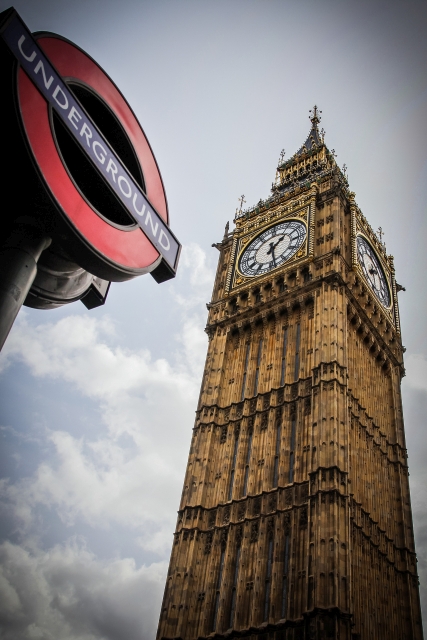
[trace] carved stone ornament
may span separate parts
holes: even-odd
[[[309,483],[307,482],[305,483],[303,483],[300,487],[300,501],[303,502],[307,501],[309,493]]]
[[[216,520],[216,510],[213,510],[209,512],[208,521],[208,528],[211,528],[215,526]]]
[[[228,535],[228,528],[223,528],[222,530],[221,528],[220,539],[220,544],[222,549],[225,549],[227,543]]]
[[[275,511],[277,508],[277,492],[270,494],[268,501],[268,507],[270,512],[273,511]]]
[[[213,537],[213,532],[211,531],[206,534],[205,546],[204,549],[204,554],[207,555],[210,553],[212,547]]]
[[[224,444],[226,442],[227,436],[228,427],[227,425],[223,425],[221,428],[220,444]]]
[[[308,511],[307,507],[302,507],[304,508],[300,509],[300,513],[299,524],[301,528],[307,526],[308,522]]]
[[[256,522],[251,523],[250,538],[250,542],[253,543],[257,542],[258,538],[259,530],[259,525],[258,521]]]
[[[231,512],[231,508],[229,504],[228,506],[225,507],[223,514],[223,522],[224,524],[228,524],[230,521]]]
[[[237,518],[239,520],[243,520],[245,516],[246,512],[246,502],[241,502],[238,507]]]

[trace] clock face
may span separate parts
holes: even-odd
[[[261,233],[254,239],[250,243],[241,256],[239,264],[239,271],[246,276],[255,276],[264,274],[273,269],[280,266],[290,258],[300,249],[307,235],[306,226],[301,222],[294,220],[290,220],[271,227]]]
[[[390,306],[390,294],[386,278],[384,272],[376,255],[369,243],[361,236],[357,236],[357,243],[358,259],[365,277],[374,293],[383,306],[388,307]]]

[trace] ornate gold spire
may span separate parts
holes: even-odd
[[[313,109],[310,109],[309,112],[311,114],[309,117],[313,125],[313,127],[317,127],[321,120],[321,116],[319,114],[323,113],[322,112],[322,111],[318,109],[317,105],[314,105]]]
[[[306,140],[302,146],[295,155],[299,156],[304,153],[306,153],[324,144],[324,132],[320,133],[318,129],[318,125],[321,120],[321,115],[322,111],[318,109],[317,105],[313,105],[315,106],[309,110],[309,118],[312,124],[311,129]]]

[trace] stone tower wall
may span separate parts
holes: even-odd
[[[334,171],[326,177],[254,213],[253,221],[239,220],[235,232],[216,245],[220,252],[207,327],[209,343],[157,638],[192,640],[215,637],[285,640],[332,638],[343,640],[422,639],[400,390],[403,363],[395,287],[392,309],[382,309],[364,283],[354,261],[356,232],[371,233],[346,186]],[[250,282],[236,275],[235,266],[241,235],[292,214],[306,221],[308,231],[306,253],[273,272]],[[394,288],[392,258],[387,259]]]

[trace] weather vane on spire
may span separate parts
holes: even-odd
[[[313,109],[310,109],[309,111],[311,115],[310,114],[309,118],[314,126],[317,126],[321,119],[320,113],[321,115],[322,111],[318,109],[317,105],[314,105]]]
[[[240,204],[240,207],[236,209],[236,216],[240,216],[242,213],[243,204],[246,203],[246,199],[245,201],[244,196],[243,194],[238,200]]]

